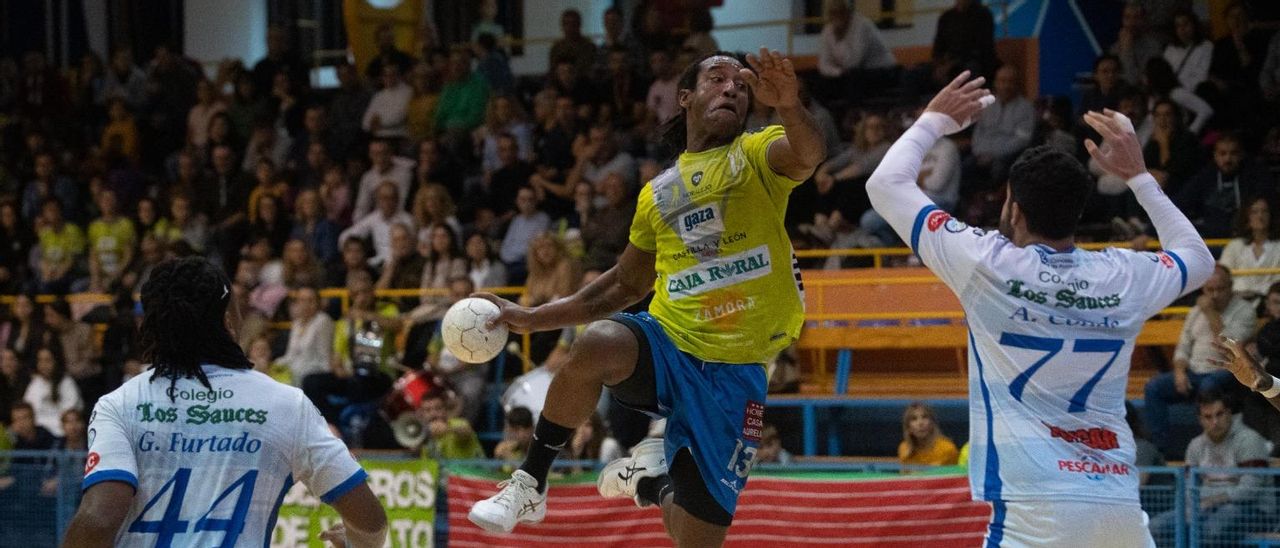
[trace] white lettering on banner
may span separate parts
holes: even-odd
[[[762,245],[738,254],[717,258],[669,275],[667,279],[667,288],[669,296],[673,300],[700,294],[765,276],[771,272],[771,263],[768,245]]]

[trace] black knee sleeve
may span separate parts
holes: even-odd
[[[608,318],[627,327],[637,339],[638,351],[637,361],[631,375],[619,383],[608,387],[613,398],[623,405],[642,412],[658,413],[655,372],[651,348],[642,327],[632,318],[622,315],[615,315]]]
[[[682,448],[676,452],[672,463],[670,463],[669,472],[674,488],[673,502],[698,519],[718,526],[727,527],[731,525],[733,516],[721,506],[711,494],[688,448]]]

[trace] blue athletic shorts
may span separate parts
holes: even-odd
[[[641,327],[651,353],[657,399],[657,412],[645,411],[656,418],[666,418],[665,447],[667,462],[672,463],[677,450],[688,448],[710,493],[731,517],[735,513],[738,494],[744,487],[760,443],[767,389],[766,371],[762,364],[731,364],[703,361],[677,348],[657,321],[647,311],[636,314],[619,314],[621,322]]]

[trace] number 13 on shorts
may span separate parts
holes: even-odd
[[[764,404],[748,400],[745,409],[742,430],[742,437],[737,440],[735,449],[726,468],[733,472],[740,478],[746,479],[755,463],[756,456],[763,432]]]
[[[733,454],[726,468],[733,472],[740,478],[744,479],[748,477],[755,463],[758,448],[745,445],[742,439],[738,439]]]

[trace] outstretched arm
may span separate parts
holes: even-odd
[[[970,124],[974,116],[991,101],[989,92],[981,87],[985,80],[981,77],[969,80],[969,72],[965,71],[934,97],[918,120],[891,147],[878,167],[867,182],[866,189],[873,207],[898,233],[905,241],[910,242],[916,218],[925,207],[932,206],[933,202],[920,190],[918,183],[919,170],[924,157],[938,139],[944,135],[960,131]]]
[[[1273,407],[1280,411],[1280,380],[1268,373],[1258,361],[1237,341],[1223,336],[1219,341],[1214,342],[1215,347],[1223,358],[1214,357],[1209,359],[1211,363],[1231,372],[1240,383],[1256,392],[1262,394]]]
[[[1213,270],[1214,258],[1193,225],[1168,197],[1147,170],[1139,141],[1130,120],[1122,114],[1108,109],[1102,113],[1092,112],[1085,114],[1085,121],[1104,138],[1104,143],[1100,146],[1090,139],[1085,142],[1086,149],[1094,159],[1106,172],[1125,179],[1133,193],[1152,221],[1165,252],[1175,260],[1185,275],[1182,294],[1198,289],[1207,281]]]
[[[511,330],[518,333],[544,331],[579,325],[605,317],[639,301],[651,291],[656,278],[655,255],[629,243],[614,266],[572,295],[532,308],[522,306],[488,293],[475,294],[500,306],[500,315],[489,322],[490,326],[505,322]]]
[[[771,143],[767,152],[768,162],[773,171],[797,181],[806,180],[826,157],[825,140],[821,130],[814,118],[804,107],[800,99],[798,81],[791,61],[775,51],[761,48],[759,55],[748,55],[747,60],[752,69],[742,69],[740,73],[744,80],[752,87],[756,98],[764,105],[775,109],[781,120],[785,136]]]

